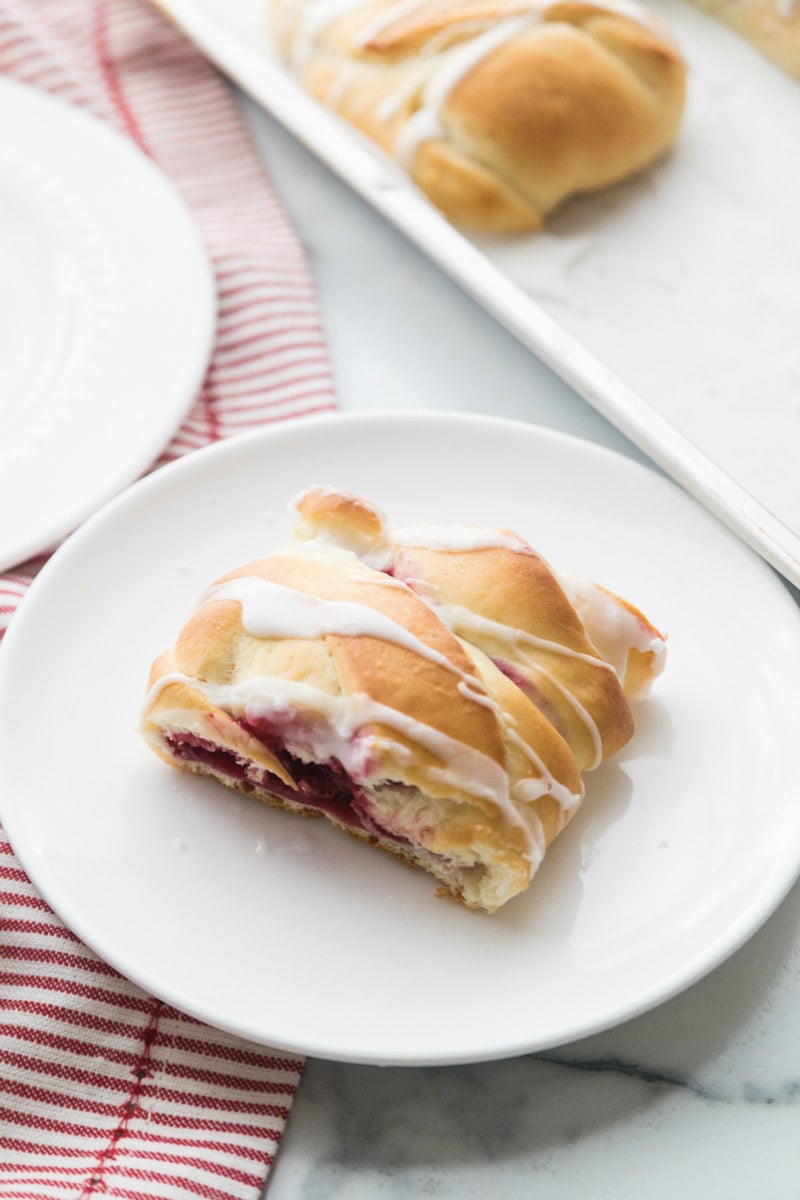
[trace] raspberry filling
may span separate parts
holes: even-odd
[[[217,746],[213,743],[196,735],[186,732],[181,732],[168,735],[165,739],[173,756],[178,760],[202,763],[237,780],[247,780],[247,760],[240,759],[230,751]]]
[[[337,758],[331,758],[323,763],[305,762],[287,750],[275,725],[265,719],[253,721],[239,719],[237,723],[266,747],[296,784],[295,790],[267,770],[256,768],[252,761],[199,736],[186,732],[175,732],[166,739],[173,757],[184,761],[201,763],[240,782],[262,787],[275,796],[317,809],[354,828],[405,844],[406,839],[379,826],[371,817],[363,791],[352,779]]]
[[[527,696],[559,733],[565,736],[566,732],[564,724],[555,706],[536,686],[530,678],[513,665],[504,660],[496,658],[492,660],[498,669]]]

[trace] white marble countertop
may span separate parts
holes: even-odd
[[[737,954],[703,981],[650,1013],[591,1039],[519,1059],[464,1067],[385,1069],[309,1060],[267,1190],[268,1200],[401,1200],[425,1196],[465,1200],[695,1200],[798,1200],[800,1196],[800,886],[796,886],[772,918]],[[272,177],[307,248],[317,283],[342,410],[426,409],[486,412],[558,428],[643,460],[633,446],[259,110],[244,104]]]

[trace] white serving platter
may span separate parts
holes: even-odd
[[[666,161],[630,183],[568,204],[542,234],[513,238],[470,238],[447,223],[389,158],[308,97],[275,59],[267,35],[266,0],[158,0],[160,6],[212,60],[655,461],[794,583],[800,586],[800,489],[796,471],[800,448],[800,346],[796,335],[800,293],[800,223],[796,219],[796,175],[800,152],[800,84],[784,76],[733,33],[682,0],[651,0],[673,29],[690,64],[689,103],[678,146]]]
[[[304,418],[219,443],[152,474],[116,498],[65,543],[40,573],[9,629],[0,660],[0,818],[22,864],[45,899],[82,939],[137,984],[198,1018],[256,1041],[326,1058],[402,1065],[477,1061],[534,1051],[599,1031],[660,1003],[711,970],[755,931],[785,895],[800,870],[800,821],[793,747],[800,716],[800,613],[784,586],[759,558],[667,478],[593,444],[520,423],[463,415],[385,413]],[[529,890],[491,916],[435,899],[436,881],[318,821],[305,821],[160,762],[136,729],[151,660],[170,645],[210,582],[228,569],[282,547],[290,530],[289,498],[316,481],[349,488],[375,500],[397,524],[468,522],[519,530],[555,565],[604,582],[637,603],[669,636],[667,664],[650,695],[635,704],[636,734],[617,756],[586,776],[587,796],[575,818],[552,845]]]

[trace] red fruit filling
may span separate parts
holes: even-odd
[[[521,690],[527,694],[534,690],[533,685],[525,675],[514,666],[504,660],[498,659],[493,659],[494,663],[503,674]]]
[[[336,820],[365,832],[379,834],[401,843],[407,840],[382,828],[371,818],[363,791],[351,778],[337,759],[332,758],[323,763],[308,763],[291,754],[285,747],[275,726],[265,718],[252,722],[242,719],[237,723],[263,744],[278,761],[297,786],[292,788],[269,771],[255,768],[251,761],[194,734],[181,732],[168,735],[166,740],[173,757],[184,761],[202,763],[235,780],[261,787],[275,796],[314,808],[333,816]]]
[[[563,721],[554,705],[536,686],[526,675],[513,665],[504,660],[498,659],[493,659],[495,666],[528,697],[559,733],[565,736],[566,730]]]

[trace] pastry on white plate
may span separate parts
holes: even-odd
[[[577,809],[585,793],[581,773],[619,750],[634,733],[626,690],[642,692],[664,665],[665,640],[636,608],[595,586],[557,576],[523,539],[509,531],[461,526],[391,530],[376,506],[346,492],[320,486],[299,497],[296,539],[283,551],[234,571],[212,585],[170,651],[154,662],[142,722],[142,732],[159,757],[182,769],[205,775],[281,808],[305,815],[324,815],[340,828],[434,875],[448,892],[470,907],[494,910],[527,888],[549,845]]]

